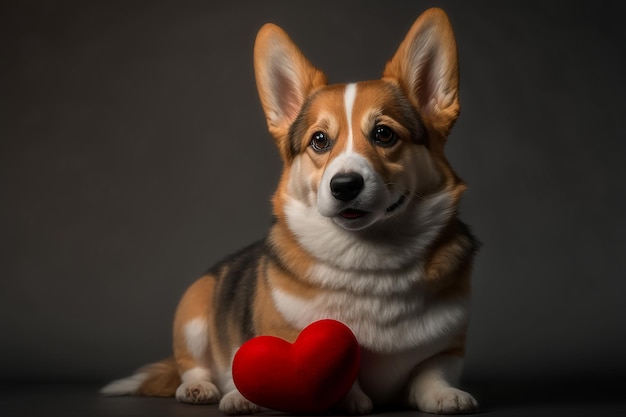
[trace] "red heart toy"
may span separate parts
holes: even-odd
[[[360,361],[360,348],[355,336],[347,326],[335,320],[326,319],[312,323],[303,330],[293,344],[274,336],[262,336],[251,339],[242,345],[235,355],[233,362],[232,375],[236,387],[245,398],[260,406],[279,411],[295,413],[317,413],[328,411],[346,395],[357,377]]]

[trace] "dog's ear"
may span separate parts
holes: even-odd
[[[443,10],[436,8],[426,10],[414,23],[393,57],[387,64],[382,77],[397,82],[425,119],[444,139],[459,115],[459,104],[458,93],[459,77],[457,47],[453,31],[447,16]]]
[[[262,106],[265,113],[270,133],[277,139],[282,156],[286,157],[288,152],[287,139],[289,128],[299,113],[307,97],[313,90],[326,84],[326,78],[324,74],[310,63],[285,32],[278,26],[271,24],[266,24],[260,30],[257,36],[254,49],[254,66],[257,86]]]

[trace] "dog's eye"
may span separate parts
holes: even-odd
[[[323,132],[319,131],[314,133],[311,139],[310,145],[316,153],[321,153],[325,152],[329,150],[331,146],[331,142],[327,135]]]
[[[394,145],[398,140],[396,133],[392,129],[385,125],[379,125],[374,128],[372,135],[372,139],[374,143],[378,146],[385,147],[390,147]]]

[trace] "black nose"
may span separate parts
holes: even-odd
[[[344,174],[338,174],[333,177],[330,182],[330,187],[332,195],[337,199],[345,202],[350,201],[357,197],[363,188],[364,185],[364,181],[362,176],[356,173],[346,173]]]

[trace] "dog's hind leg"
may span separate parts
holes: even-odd
[[[215,285],[215,279],[211,276],[204,276],[191,285],[182,298],[177,309],[174,324],[174,355],[181,382],[176,391],[176,399],[181,402],[195,404],[213,404],[219,402],[221,395],[215,383],[216,378],[211,350],[210,324],[212,319],[210,305]]]

